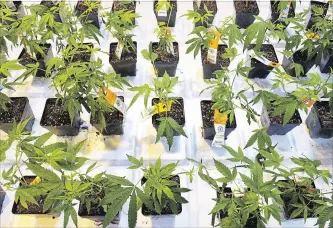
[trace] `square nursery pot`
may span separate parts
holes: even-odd
[[[50,214],[50,211],[43,212],[43,207],[46,197],[46,195],[41,195],[37,197],[36,200],[38,203],[38,205],[34,204],[28,202],[28,209],[24,208],[20,203],[20,201],[19,200],[16,204],[15,200],[12,209],[12,213],[16,215],[26,215],[42,217],[49,217],[51,216],[56,217],[60,216],[60,212],[59,214]],[[28,184],[29,184],[38,176],[25,176],[21,179],[24,179],[27,183]],[[22,183],[20,183],[20,186],[22,186]]]
[[[6,3],[8,7],[14,11],[18,13],[19,11],[20,6],[21,8],[22,2],[23,1],[5,1],[5,5]],[[10,25],[15,21],[5,20],[2,22],[6,25]],[[19,19],[18,18],[18,15],[14,15],[12,16],[9,17],[15,20]]]
[[[185,126],[185,120],[184,103],[183,98],[176,98],[172,105],[170,110],[168,113],[168,117],[170,117],[174,119],[182,128]],[[159,114],[154,114],[152,117],[152,123],[154,127],[156,130],[157,132],[160,123],[157,119],[162,118],[160,117],[165,117],[165,111],[163,114],[163,112]],[[152,105],[158,104],[159,103],[159,99],[158,98],[154,98],[152,101]],[[174,130],[173,132],[173,136],[179,136],[180,134]],[[166,134],[162,135],[165,136],[165,135]]]
[[[154,9],[153,9],[158,23],[161,22],[165,22],[168,28],[169,27],[175,27],[176,22],[177,6],[177,1],[173,0],[168,0],[170,3],[171,7],[167,12],[167,16],[159,16],[157,12],[156,13],[156,9],[158,1],[155,0],[154,3]]]
[[[298,111],[297,109],[294,114],[290,120],[287,124],[283,125],[283,120],[284,114],[274,117],[269,116],[265,107],[263,107],[263,108],[260,119],[262,125],[268,128],[267,134],[271,136],[274,135],[284,135],[295,128],[296,127],[301,125],[302,124],[302,120]]]
[[[182,211],[182,204],[177,202],[176,201],[177,210],[177,214],[174,214],[171,210],[169,203],[167,202],[165,207],[162,208],[161,213],[162,214],[158,214],[157,212],[150,210],[143,202],[142,207],[142,214],[145,216],[151,216],[168,215],[177,215],[181,213]],[[179,175],[174,175],[176,176],[172,176],[169,180],[174,181],[178,183],[174,188],[180,188],[180,179]],[[141,185],[145,185],[144,184],[147,180],[144,176],[141,180]],[[181,195],[181,193],[178,194]],[[174,187],[169,187],[172,188]]]
[[[244,228],[252,228],[257,227],[257,217],[255,216],[251,213],[249,216],[249,217],[246,224],[245,224]],[[220,189],[224,195],[225,198],[232,198],[232,189],[229,187],[224,187],[224,190],[221,186]],[[217,214],[216,212],[217,217],[219,220],[220,221],[227,217],[228,217],[228,211],[226,210],[227,211],[220,210]],[[214,213],[212,219],[212,225],[215,224],[215,217]],[[220,192],[217,192],[217,196],[218,200],[221,194]],[[260,213],[258,209],[257,213]],[[217,222],[216,224],[218,224],[221,222]]]
[[[302,65],[302,66],[304,70],[304,74],[301,74],[300,77],[306,77],[307,74],[310,70],[315,64],[315,62],[316,56],[315,56],[310,59],[308,59],[307,54],[306,52],[302,52],[301,50],[297,51],[296,51],[291,58],[287,58],[285,55],[283,58],[282,65],[287,74],[292,75],[290,76],[296,77],[296,73],[294,68],[292,69],[290,69],[290,67],[292,63],[296,63]]]
[[[91,24],[95,26],[99,29],[100,29],[101,21],[99,15],[99,13],[98,8],[94,8],[93,11],[84,16],[80,19],[82,24],[83,23],[86,21],[91,21]],[[87,6],[84,5],[84,2],[88,0],[79,0],[75,8],[76,16],[79,17],[87,10]]]
[[[241,28],[245,29],[249,26],[255,21],[255,17],[253,16],[258,16],[259,14],[259,8],[256,0],[242,1],[238,0],[234,0],[234,5],[236,12],[236,19],[235,21],[237,25]],[[246,6],[246,1],[248,4],[248,6]]]
[[[30,119],[24,129],[24,131],[31,131],[35,120],[35,118],[30,105],[29,100],[27,97],[11,97],[11,103],[6,104],[7,110],[8,111],[2,111],[4,110],[0,109],[0,129],[7,133],[12,129],[14,121],[17,123],[22,122],[28,119]]]
[[[170,77],[174,77],[176,74],[177,66],[179,62],[179,47],[177,42],[173,42],[174,55],[170,54],[168,56],[164,56],[158,55],[157,59],[155,61],[155,66],[158,72],[158,77],[163,77],[164,73],[167,72]],[[157,54],[158,43],[155,43],[155,41],[152,45],[153,52]]]
[[[291,202],[292,200],[292,194],[298,194],[301,190],[306,188],[306,186],[301,186],[297,184],[296,186],[297,192],[290,192],[284,193],[287,189],[282,187],[278,187],[278,190],[282,192],[282,194],[280,194],[281,198],[284,203],[283,210],[284,208],[284,214],[286,219],[289,220],[293,211],[298,208],[292,206],[292,204],[298,204],[296,203],[302,204],[302,202],[300,200],[296,202]],[[305,202],[308,203],[308,207],[310,208],[314,208],[315,206],[319,206],[318,204],[314,202],[310,202],[308,199],[304,198]],[[308,211],[308,215],[307,216],[308,218],[312,218],[316,217],[314,212]],[[312,182],[310,187],[314,190],[312,191],[318,191],[315,186],[314,182]],[[304,218],[303,215],[303,213],[301,213],[301,214],[292,219],[295,219]],[[281,180],[281,182],[289,182],[286,180]]]
[[[121,1],[117,0],[113,2],[112,7],[112,12],[118,11],[121,10],[132,11],[134,14],[136,10],[136,1],[130,2],[132,3],[124,4],[120,3],[120,2]],[[135,22],[135,18],[132,18],[132,23],[134,26]]]
[[[195,23],[195,27],[202,26],[209,28],[213,23],[215,16],[217,12],[217,5],[216,0],[202,0],[200,3],[200,7],[198,7],[197,2],[198,1],[194,0],[193,3],[193,5],[194,11],[198,12],[201,16],[202,15],[206,14],[204,7],[205,4],[209,11],[213,11],[214,12],[210,13],[214,15],[209,17],[203,23],[200,21],[199,21]]]
[[[216,77],[213,73],[218,70],[221,70],[223,66],[224,67],[228,67],[230,63],[230,59],[223,59],[222,56],[226,51],[227,45],[218,44],[217,57],[216,65],[207,61],[207,58],[208,50],[201,47],[201,58],[202,62],[203,72],[204,79],[215,79]]]
[[[213,140],[216,134],[214,126],[214,110],[212,110],[213,102],[208,100],[204,100],[200,102],[203,125],[203,137],[204,139]],[[235,130],[237,126],[236,121],[236,119],[234,119],[231,125],[228,120],[225,130],[225,139],[227,139],[228,135]]]
[[[91,53],[87,48],[83,47],[81,49],[81,47],[77,49],[77,54],[74,55],[71,61],[74,62],[90,62],[91,60]],[[95,46],[91,43],[83,43],[83,45],[86,45],[92,48]],[[65,58],[66,62],[70,62],[68,61],[70,60],[66,59]],[[68,45],[65,47],[68,48]]]
[[[37,69],[36,77],[45,77],[46,69],[46,63],[48,60],[49,59],[53,57],[53,54],[51,44],[46,44],[42,45],[38,45],[43,49],[45,56],[44,58],[39,52],[37,53],[36,54],[36,59],[31,56],[24,47],[23,49],[19,56],[19,63],[24,66],[28,65],[29,64],[36,64],[38,61],[39,65],[38,70]]]
[[[279,7],[280,1],[272,0],[270,1],[271,7],[271,22],[275,24],[282,24],[286,26],[286,25],[285,21],[280,21],[279,18],[281,13],[280,12]],[[294,18],[295,16],[295,10],[293,2],[290,5],[290,7],[288,13],[288,18]]]
[[[306,120],[306,124],[309,130],[310,136],[313,138],[329,138],[333,137],[333,118],[328,101],[319,101],[321,102],[316,102],[312,107]]]
[[[329,52],[330,54],[325,59],[323,56],[320,64],[320,69],[322,73],[326,73],[327,74],[331,73],[331,67],[333,70],[333,50],[332,48]]]
[[[78,110],[75,110],[75,114],[74,116],[73,123],[71,123],[70,117],[68,112],[62,105],[62,103],[60,99],[57,103],[57,98],[51,98],[47,99],[41,120],[40,125],[50,131],[54,131],[55,135],[60,136],[74,136],[78,135],[80,127],[80,122],[81,122]]]
[[[310,10],[311,15],[307,25],[307,29],[311,29],[315,22],[315,18],[314,13],[312,9],[312,7],[316,6],[317,7],[323,8],[324,9],[324,13],[323,13],[322,17],[325,17],[327,13],[328,9],[329,3],[325,3],[320,1],[311,1]]]
[[[251,58],[251,67],[253,67],[254,68],[250,70],[248,77],[252,79],[255,78],[265,79],[273,69],[273,67],[265,64],[255,58]],[[278,59],[275,51],[273,45],[267,44],[263,44],[260,49],[260,52],[263,52],[267,54],[265,57],[266,58],[270,61],[273,62],[278,63]],[[250,45],[249,48],[250,51],[252,49],[256,46],[254,45]]]
[[[6,194],[3,188],[0,186],[0,215],[2,212],[2,208],[3,204]]]
[[[101,125],[97,116],[96,115],[94,119],[91,115],[90,119],[90,123],[101,132],[102,132],[103,135],[122,135],[123,133],[123,115],[119,110],[115,109],[114,110],[113,112],[105,113],[104,112],[104,117],[106,122],[106,126],[102,131],[102,125]],[[123,101],[124,101],[124,97],[120,96],[118,97]]]
[[[40,4],[45,6],[49,9],[50,9],[55,6],[58,6],[59,3],[55,4],[53,1],[49,0],[42,0]],[[58,22],[62,22],[59,12],[58,10],[57,12],[56,12],[52,15],[54,15],[54,21]]]
[[[115,72],[123,77],[130,76],[136,76],[137,53],[137,42],[134,42],[135,48],[135,50],[131,49],[131,53],[128,53],[123,49],[120,61],[116,56],[115,53],[117,46],[118,43],[111,43],[110,46],[110,50],[109,61]]]

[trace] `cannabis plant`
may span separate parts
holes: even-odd
[[[204,10],[205,10],[204,14],[200,14],[198,11],[192,10],[188,10],[186,14],[182,15],[182,17],[187,17],[187,20],[192,20],[193,25],[194,24],[198,22],[201,22],[202,25],[205,24],[209,25],[206,27],[210,27],[209,20],[210,17],[215,16],[211,13],[213,13],[213,11],[210,11],[204,3]]]
[[[160,22],[159,24],[160,26],[153,31],[157,34],[158,40],[159,38],[157,49],[154,51],[162,60],[169,55],[174,55],[173,45],[172,42],[175,41],[174,37],[171,33],[171,31],[166,25],[164,22]]]
[[[169,115],[171,111],[173,104],[178,103],[177,98],[171,97],[170,96],[173,92],[174,87],[178,81],[177,77],[172,78],[165,72],[163,78],[154,78],[154,83],[152,88],[147,84],[138,87],[134,87],[129,89],[131,91],[136,92],[136,94],[133,98],[130,104],[129,108],[133,105],[140,96],[144,96],[144,105],[146,109],[148,108],[148,99],[151,93],[153,93],[157,96],[158,100],[158,104],[154,104],[153,107],[149,108],[147,111],[147,115],[159,115],[157,121],[159,125],[157,130],[156,143],[159,141],[162,136],[166,136],[169,148],[173,145],[174,139],[173,140],[174,135],[173,131],[175,131],[181,135],[187,137],[183,129],[177,121]],[[143,55],[150,58],[155,54],[151,52],[147,53],[143,50]],[[160,106],[164,106],[166,108],[160,108]]]

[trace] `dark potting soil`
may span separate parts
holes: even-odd
[[[47,0],[42,0],[40,4],[45,6],[50,9],[51,8],[57,5],[52,2],[53,1]]]
[[[296,192],[290,192],[284,193],[287,189],[285,188],[280,187],[277,189],[282,192],[281,196],[280,194],[282,200],[284,203],[284,209],[287,219],[289,219],[292,213],[297,208],[291,205],[294,204],[303,204],[298,198],[297,201],[293,202],[292,199],[294,195],[302,194],[306,194],[307,190],[305,186],[296,185]],[[317,204],[313,202],[309,202],[309,200],[304,197],[303,197],[306,204],[308,204],[308,206],[311,210]],[[308,212],[308,217],[315,217],[315,215],[313,212],[309,211]],[[296,217],[294,218],[303,218],[304,213],[302,213]],[[310,187],[316,189],[315,185],[313,182]],[[288,182],[285,180],[283,180],[283,182]]]
[[[70,116],[67,110],[62,105],[61,99],[60,101],[59,99],[57,104],[57,99],[48,99],[45,106],[41,121],[41,125],[44,126],[70,126],[71,124]]]
[[[3,123],[13,123],[15,119],[16,122],[20,122],[26,105],[28,101],[28,98],[26,97],[14,97],[10,99],[12,100],[12,102],[6,104],[7,110],[7,111],[0,109],[0,122]]]
[[[224,67],[225,67],[229,66],[230,62],[230,59],[226,59],[222,58],[222,55],[227,52],[226,51],[227,45],[220,45],[218,46],[217,55],[216,64],[220,65]],[[209,64],[210,62],[207,61],[207,57],[208,51],[209,50],[201,48],[201,58],[203,63],[205,64]]]
[[[38,204],[38,205],[31,203],[27,202],[28,208],[29,209],[24,208],[20,203],[18,200],[18,203],[16,205],[16,214],[45,214],[49,213],[49,211],[45,212],[43,212],[43,208],[44,202],[46,198],[46,195],[41,195],[35,198]],[[29,184],[35,180],[36,176],[26,176],[24,178],[27,184]]]
[[[300,50],[296,52],[293,55],[293,60],[294,62],[299,64],[304,65],[304,64],[308,59],[307,52],[303,52]]]
[[[79,0],[76,6],[76,10],[78,11],[80,15],[85,12],[88,8],[84,3],[87,1],[85,0]],[[89,13],[92,13],[97,14],[98,12],[98,8],[95,8],[91,10],[93,11]]]
[[[322,102],[317,102],[316,101],[315,106],[317,110],[319,115],[319,119],[322,127],[325,128],[333,128],[333,114],[330,109],[329,102],[327,101],[320,101]]]
[[[256,15],[260,14],[259,13],[259,9],[256,1],[244,1],[234,0],[234,5],[237,13],[252,13]]]
[[[271,16],[273,17],[274,14],[274,21],[278,19],[279,18],[281,9],[279,9],[279,7],[280,1],[276,1],[272,0],[274,1],[271,0],[271,10],[273,15]],[[295,17],[295,12],[293,3],[291,3],[290,6],[288,14],[288,18],[292,18]]]
[[[107,124],[117,125],[118,124],[122,124],[123,122],[123,114],[121,112],[114,108],[113,112],[104,113],[104,117]],[[90,119],[91,124],[98,124],[100,123],[99,119],[97,115],[94,116],[96,117],[91,117],[91,121]],[[120,96],[119,98],[123,101],[124,101],[124,97]]]
[[[121,61],[136,61],[137,59],[137,50],[133,50],[130,46],[129,49],[130,52],[128,52],[124,49],[122,50]],[[117,46],[118,43],[111,43],[110,48],[110,62],[115,63],[120,61],[115,54],[115,53]],[[134,42],[135,46],[137,46],[137,44],[138,43]]]
[[[105,216],[106,212],[104,210],[102,206],[98,206],[100,200],[105,197],[105,193],[104,190],[100,190],[97,186],[93,186],[92,191],[87,193],[85,196],[86,198],[90,199],[91,205],[89,212],[85,204],[80,203],[78,213],[79,216]]]
[[[170,10],[177,11],[177,2],[176,1],[172,1],[168,0],[170,3],[170,7],[169,12]],[[154,3],[154,10],[156,13],[156,9],[158,1],[155,0]]]
[[[170,54],[165,54],[167,55],[162,54],[158,49],[158,43],[153,43],[152,46],[153,52],[157,54],[158,56],[155,62],[178,62],[179,60],[179,54],[178,43],[173,42],[174,55]]]
[[[193,3],[193,7],[195,12],[196,11],[200,13],[202,15],[206,14],[206,12],[204,8],[204,5],[206,5],[206,6],[209,11],[213,11],[212,14],[216,14],[217,12],[217,5],[215,0],[205,0],[201,1],[200,6],[199,8],[198,8],[196,0],[194,0]]]
[[[184,125],[185,123],[184,106],[183,99],[181,98],[176,98],[174,102],[172,104],[171,108],[169,112],[164,112],[156,114],[152,116],[152,121],[153,125],[159,125],[160,123],[161,122],[156,119],[167,116],[172,118],[180,125]],[[158,98],[154,98],[152,101],[152,105],[158,104],[159,100]]]
[[[36,52],[36,59],[29,54],[26,50],[27,49],[23,49],[19,57],[20,61],[19,59],[20,64],[24,65],[31,64],[36,64],[34,63],[44,61],[44,58],[42,54],[38,52]],[[42,45],[38,45],[43,49],[44,55],[47,55],[48,52],[51,47],[51,45],[49,44],[46,44]]]
[[[289,122],[286,124],[301,124],[302,122],[302,120],[298,111],[299,110],[296,110]],[[270,117],[270,124],[283,124],[283,120],[284,114],[279,115],[281,116],[276,116],[274,117],[270,116],[269,119]]]
[[[277,63],[278,61],[278,57],[277,59],[276,53],[274,49],[273,45],[267,44],[263,44],[260,49],[260,52],[263,52],[267,54],[264,57],[271,61]],[[254,58],[252,58],[251,61],[251,66],[253,66],[258,63],[262,63],[260,61]],[[251,50],[255,48],[255,46],[254,44],[250,44],[248,48],[248,50]]]
[[[142,206],[142,213],[144,216],[155,215],[160,215],[154,211],[150,210],[144,203]],[[169,202],[166,202],[165,206],[163,207],[161,211],[161,215],[168,215],[173,214],[172,210],[171,209]],[[180,187],[180,179],[178,175],[174,175],[176,176],[172,176],[169,180],[177,182],[178,184],[176,187],[175,185],[174,188],[181,188]],[[182,212],[182,206],[180,203],[176,203],[178,215],[179,214]],[[147,180],[144,176],[141,180],[141,184],[143,185]],[[173,188],[172,186],[169,188]]]
[[[135,1],[127,3],[125,2],[127,1],[121,1],[115,0],[117,1],[114,1],[112,9],[113,11],[117,11],[125,9],[126,10],[135,12],[136,4],[136,2]]]
[[[201,110],[203,123],[203,127],[205,128],[210,127],[214,127],[214,110],[212,110],[213,102],[211,101],[202,101],[201,104]],[[233,121],[230,125],[230,123],[228,120],[227,123],[226,128],[236,128],[236,122],[235,117]],[[223,110],[220,111],[223,112]]]
[[[85,48],[78,48],[77,52],[76,53],[73,57],[72,62],[90,62],[91,56],[91,55],[90,51]],[[94,45],[91,44],[87,44],[91,47]]]

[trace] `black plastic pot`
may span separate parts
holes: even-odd
[[[333,127],[328,126],[324,124],[324,121],[318,110],[319,108],[323,108],[323,106],[327,106],[329,109],[329,102],[327,101],[323,101],[319,102],[316,102],[312,107],[306,120],[306,124],[309,130],[310,136],[313,138],[329,138],[333,137]],[[332,119],[332,118],[331,115],[327,117]],[[330,112],[326,114],[330,115]]]
[[[99,122],[98,119],[94,120],[93,120],[91,116],[90,120],[91,124],[101,132],[102,132],[103,135],[122,135],[123,133],[123,115],[120,111],[116,110],[113,110],[115,111],[111,114],[116,118],[116,123],[112,122],[114,123],[107,122],[107,118],[105,118],[106,122],[106,126],[102,131],[102,126]],[[120,96],[118,97],[123,101],[124,101],[124,97]],[[105,117],[108,114],[104,114]]]
[[[92,12],[90,13],[89,13],[85,16],[81,18],[81,23],[84,23],[86,21],[91,21],[91,25],[92,24],[98,28],[99,30],[100,28],[101,20],[100,22],[98,12]],[[84,2],[84,0],[80,0],[76,6],[75,8],[75,12],[77,17],[80,17],[83,12],[79,12],[78,8],[77,10],[78,5],[80,2]]]
[[[28,119],[30,119],[24,129],[24,131],[31,131],[35,120],[35,118],[30,105],[29,100],[27,97],[11,97],[12,103],[8,104],[7,105],[7,106],[9,113],[4,111],[0,109],[0,121],[1,119],[0,125],[0,129],[7,133],[11,130],[12,130],[13,125],[14,121],[15,118],[16,123],[22,122]],[[11,113],[10,111],[11,107],[15,107],[24,101],[22,113],[17,112],[21,110],[16,110]],[[12,120],[8,122],[8,121],[3,122],[3,117],[8,115],[12,115]]]
[[[228,67],[230,63],[230,60],[220,63],[217,62],[216,64],[211,63],[204,61],[207,59],[207,55],[206,54],[204,54],[208,52],[202,48],[201,49],[201,56],[203,71],[203,75],[205,79],[215,79],[216,77],[213,73],[218,70],[221,70],[223,66],[224,67]],[[218,44],[218,53],[221,49],[222,55],[225,51],[225,48],[227,48],[227,45]],[[222,56],[218,54],[217,56],[218,60]]]
[[[333,55],[329,56],[326,58],[322,58],[322,60],[320,64],[320,69],[322,73],[327,73],[327,74],[331,73],[331,67],[333,70],[333,56],[331,56]],[[333,54],[333,49],[332,52]]]
[[[278,10],[278,6],[280,2],[281,1],[276,1],[272,0],[270,1],[271,7],[271,21],[275,24],[282,24],[286,26],[286,23],[284,21],[280,21],[278,20],[280,16],[280,11]],[[295,11],[293,3],[293,1],[290,6],[288,14],[288,18],[294,18],[295,16]]]
[[[2,212],[2,208],[3,204],[6,194],[3,188],[0,186],[0,215]]]
[[[200,102],[201,106],[201,110],[203,125],[203,137],[204,139],[213,140],[216,134],[214,126],[214,121],[213,123],[214,117],[214,112],[211,108],[213,104],[212,101],[208,100],[204,100]],[[225,130],[225,139],[227,139],[228,135],[235,130],[237,126],[236,123],[236,119],[234,120],[236,127],[231,127],[229,122],[228,121]],[[211,120],[210,122],[205,124],[203,113]],[[207,109],[209,110],[206,110],[206,107],[211,107]]]
[[[134,42],[136,49],[134,52],[131,53],[135,54],[134,59],[135,60],[130,60],[125,57],[127,56],[124,56],[124,49],[122,55],[121,60],[119,60],[115,57],[114,49],[115,51],[118,43],[111,43],[110,46],[110,54],[109,61],[115,72],[123,77],[130,76],[136,76],[137,53],[137,42]],[[117,59],[118,60],[113,61],[111,60],[113,59]]]
[[[273,67],[265,64],[258,60],[254,58],[252,58],[251,61],[251,67],[253,67],[254,68],[250,70],[248,77],[252,79],[255,78],[265,79],[273,69]],[[276,61],[278,60],[273,46],[269,44],[263,44],[260,51],[264,52],[265,48],[268,47],[274,50],[274,53]]]
[[[185,120],[184,103],[183,98],[177,98],[175,102],[172,105],[170,112],[168,112],[168,116],[174,118],[173,115],[172,111],[176,113],[176,107],[178,110],[177,114],[183,115],[182,116],[180,119],[178,118],[175,119],[179,125],[183,128],[185,125]],[[161,118],[160,114],[154,114],[152,117],[152,123],[153,125],[157,132],[159,126],[159,122],[157,119]],[[158,104],[159,100],[158,98],[154,98],[152,101],[152,105]],[[180,134],[174,130],[173,131],[173,136],[180,136]],[[165,136],[165,135],[166,134],[162,135]]]
[[[55,5],[52,1],[48,0],[42,0],[41,3],[41,5],[43,5],[50,9],[51,8],[54,6],[56,6],[60,3],[56,4]],[[59,12],[56,12],[52,15],[54,15],[54,21],[57,22],[62,22]]]
[[[39,53],[40,52],[36,53],[36,59],[35,59],[29,55],[24,47],[18,58],[21,65],[25,66],[29,64],[35,64],[38,62],[39,64],[37,72],[35,76],[38,77],[45,77],[46,69],[46,62],[47,60]],[[46,44],[42,45],[39,45],[45,49],[44,53],[46,56],[49,52],[51,47],[51,44]],[[25,57],[27,54],[31,58],[27,58],[23,59],[24,55]]]
[[[87,208],[85,204],[80,203],[79,206],[79,208],[78,215],[83,218],[88,219],[95,221],[100,222],[104,221],[106,213],[104,210],[102,206],[98,208],[100,215],[93,215],[89,214]],[[120,218],[120,214],[118,211],[118,213],[114,218],[111,223],[114,224],[119,224]]]
[[[213,16],[209,16],[203,23],[200,21],[199,21],[195,23],[195,27],[202,26],[207,27],[205,28],[209,28],[213,23],[215,16],[217,12],[215,11],[214,11],[210,14],[213,14]],[[197,8],[196,3],[197,5],[196,0],[194,0],[193,3],[193,8],[196,9],[197,12],[201,15],[207,14],[206,13],[206,12],[203,6],[203,1],[201,1],[200,6],[200,8]],[[214,1],[215,3],[216,5],[216,1]]]
[[[261,118],[261,121],[264,126],[267,125],[267,120],[268,122],[268,129],[267,134],[271,136],[274,135],[285,135],[296,127],[300,126],[302,124],[302,120],[298,111],[299,110],[296,110],[292,118],[292,119],[296,119],[300,122],[298,123],[288,123],[284,125],[281,123],[277,124],[273,124],[268,121],[267,118],[269,118],[271,121],[271,117],[268,117],[267,112],[266,111],[266,115],[263,111]]]
[[[48,106],[56,104],[56,98],[50,98],[46,100],[46,102],[45,107],[43,113],[40,123],[41,126],[49,130],[49,131],[53,131],[55,135],[60,136],[75,136],[79,134],[80,124],[81,121],[78,110],[75,110],[75,113],[74,118],[72,124],[61,125],[52,126],[45,123],[47,120],[51,118],[51,117],[48,112],[47,114]],[[65,115],[66,118],[70,118],[69,117],[68,111]],[[61,104],[56,105],[61,107]]]
[[[177,7],[177,3],[178,2],[174,1],[176,4],[176,8],[169,9],[166,17],[160,16],[158,16],[158,14],[155,10],[155,5],[156,5],[158,1],[154,1],[153,8],[157,21],[158,22],[165,22],[167,25],[167,27],[175,27],[176,21]]]
[[[160,215],[154,211],[151,211],[143,202],[142,207],[142,214],[145,216],[156,216]],[[176,214],[173,214],[170,208],[171,207],[167,205],[170,203],[167,203],[165,208],[164,206],[161,211],[161,215],[175,215]],[[179,175],[174,175],[176,176],[172,176],[169,180],[174,181],[178,183],[176,187],[175,185],[174,188],[180,188],[180,179]],[[182,211],[182,204],[177,202],[176,204],[177,208],[177,215],[181,213]],[[141,185],[145,185],[144,184],[147,180],[144,176],[141,180]],[[181,195],[181,193],[178,194]]]
[[[257,8],[257,12],[238,12],[236,8],[236,16],[235,21],[237,25],[241,28],[245,29],[249,26],[255,21],[255,17],[253,16],[258,16],[259,14],[259,8],[256,1],[254,0],[255,1],[250,1],[247,3],[255,2]],[[235,6],[236,2],[241,2],[237,0],[234,0],[234,4]]]
[[[294,63],[296,63],[301,64],[304,70],[304,74],[301,74],[300,77],[306,77],[306,75],[309,71],[315,64],[315,62],[316,56],[310,59],[307,59],[307,53],[299,50],[300,51],[296,51],[291,58],[287,58],[285,55],[283,58],[282,65],[287,74],[292,75],[290,76],[296,77],[295,69],[290,69],[291,64]]]
[[[176,48],[178,55],[176,55],[176,61],[169,62],[165,62],[157,60],[155,62],[155,66],[158,72],[158,77],[163,77],[163,76],[165,72],[166,71],[170,77],[174,77],[176,74],[177,67],[179,62],[179,49],[178,44],[177,42],[173,42],[173,47]],[[154,42],[152,45],[154,50],[156,47],[157,49],[158,43]]]
[[[311,29],[315,22],[315,17],[319,17],[318,16],[314,16],[314,14],[312,10],[313,5],[314,6],[321,7],[324,9],[324,13],[323,13],[322,17],[325,17],[326,16],[329,4],[328,3],[324,3],[320,1],[311,1],[310,9],[311,15],[310,19],[309,20],[307,25],[307,29]]]

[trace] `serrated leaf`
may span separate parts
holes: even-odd
[[[129,228],[134,228],[136,226],[137,220],[137,211],[136,206],[137,208],[136,192],[134,191],[133,190],[130,200],[128,214],[128,224]]]

